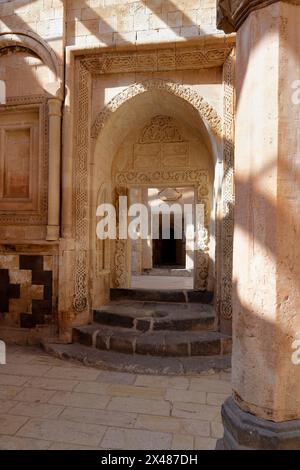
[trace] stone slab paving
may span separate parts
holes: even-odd
[[[142,375],[113,371],[101,370],[52,357],[38,348],[29,347],[9,346],[7,352],[7,365],[0,365],[0,450],[14,450],[68,449],[81,450],[96,449],[193,450],[214,449],[217,438],[222,437],[221,404],[230,394],[230,371],[216,373],[212,371],[190,376],[160,376]]]

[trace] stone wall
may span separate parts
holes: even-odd
[[[0,31],[25,31],[36,34],[46,40],[50,47],[62,58],[64,51],[64,40],[68,46],[82,46],[97,45],[107,46],[115,44],[161,42],[187,39],[212,34],[221,34],[216,28],[216,0],[104,0],[44,0],[30,1],[14,0],[0,2]]]
[[[51,150],[49,100],[56,99],[61,103],[63,96],[62,90],[64,51],[63,32],[64,24],[64,11],[63,2],[57,0],[45,1],[12,1],[0,2],[0,77],[4,94],[1,98],[0,111],[0,160],[1,172],[0,195],[0,287],[1,291],[0,312],[1,337],[6,340],[17,342],[38,342],[42,336],[50,336],[57,323],[58,242],[49,243],[46,241],[49,208],[51,204],[51,196],[49,201],[50,162],[49,158]]]
[[[28,331],[38,326],[44,333],[49,335],[54,328],[56,317],[58,270],[57,246],[44,242],[30,245],[13,243],[2,244],[0,248],[0,319],[1,337],[18,342],[26,337],[19,334],[14,330],[20,328]],[[31,338],[27,335],[26,341],[32,342]]]
[[[140,119],[137,105],[131,103],[139,101],[146,120],[160,113],[175,117],[179,111],[183,122],[195,119],[186,115],[184,99],[202,113],[194,126],[203,127],[202,117],[207,118],[216,142],[213,150],[215,166],[221,155],[221,143],[223,104],[223,65],[234,44],[232,38],[226,38],[215,28],[216,0],[59,0],[16,0],[0,2],[0,85],[5,84],[5,103],[0,99],[0,163],[4,169],[0,186],[0,246],[4,299],[1,308],[1,326],[29,331],[36,338],[35,331],[44,325],[59,325],[60,330],[89,320],[90,307],[107,301],[111,281],[107,247],[100,249],[94,239],[96,235],[86,224],[96,206],[98,191],[107,193],[105,200],[111,198],[111,163],[121,144]],[[86,158],[84,164],[97,157],[96,136],[113,106],[122,108],[112,130],[107,126],[108,137],[101,151],[101,165],[95,160],[95,175],[85,174],[79,158]],[[44,273],[45,258],[52,256],[52,281],[46,273],[48,285],[36,282],[35,272]],[[136,89],[143,88],[142,82],[157,89],[129,102]],[[90,251],[95,246],[100,255],[93,260],[88,259]],[[31,260],[38,269],[24,268],[25,257]],[[78,184],[89,190],[90,199],[79,189]],[[156,103],[147,100],[155,94]],[[84,250],[77,253],[78,246]]]
[[[138,1],[132,0],[104,0],[67,0],[67,45],[86,46],[97,44],[106,45],[132,43],[149,43],[182,40],[189,38],[218,33],[216,29],[216,0],[142,0]]]

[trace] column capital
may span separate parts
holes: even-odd
[[[61,117],[61,113],[62,101],[58,98],[49,98],[48,100],[48,104],[49,116],[56,116]]]
[[[247,18],[251,12],[265,7],[274,3],[279,3],[279,0],[218,0],[217,5],[217,27],[222,30],[226,33],[231,33],[238,30],[243,23]],[[300,0],[281,0],[282,2],[300,5]]]

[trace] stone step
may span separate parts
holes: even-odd
[[[203,304],[184,304],[180,303],[176,304],[165,302],[158,302],[126,301],[117,302],[115,301],[94,311],[94,321],[103,325],[107,325],[130,328],[143,332],[165,330],[179,331],[194,330],[212,330],[215,325],[215,319],[214,310],[211,305]]]
[[[191,375],[228,370],[231,366],[231,357],[229,354],[222,356],[212,356],[176,357],[166,358],[127,354],[110,351],[103,351],[76,343],[72,344],[66,344],[44,343],[43,346],[47,352],[61,359],[67,359],[85,364],[86,366],[90,366],[102,369],[139,374],[164,375]]]
[[[140,289],[110,289],[110,296],[111,300],[131,300],[142,301],[165,302],[193,303],[193,302],[209,304],[213,301],[213,294],[212,292],[196,290],[162,290]]]
[[[107,327],[95,324],[86,326],[73,328],[73,341],[87,346],[92,346],[98,349],[136,355],[148,355],[164,357],[179,357],[220,355],[227,354],[231,351],[231,338],[218,332],[208,331],[190,331],[186,332],[182,331],[176,332],[168,331],[148,332],[144,332],[126,328],[116,327]]]

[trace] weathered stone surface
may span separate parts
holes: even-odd
[[[209,438],[197,437],[195,439],[195,450],[214,450],[216,445],[217,440],[213,438]]]
[[[30,376],[25,376],[26,382],[19,387],[24,392],[28,391],[33,393],[34,398],[44,399],[49,391],[55,395],[46,403],[28,400],[28,396],[19,392],[18,401],[13,398],[9,400],[0,400],[0,411],[5,418],[1,416],[0,433],[0,449],[27,449],[88,450],[111,447],[125,450],[138,447],[142,449],[154,448],[173,449],[189,449],[193,447],[195,439],[202,441],[202,448],[210,448],[212,436],[220,435],[221,426],[219,405],[219,413],[210,420],[206,407],[198,402],[205,402],[205,397],[209,392],[205,391],[201,392],[190,390],[192,377],[140,375],[100,370],[91,380],[85,380],[86,366],[60,361],[59,371],[65,370],[68,377],[71,369],[77,374],[82,371],[83,381],[77,381],[71,378],[64,379]],[[34,364],[46,361],[50,368],[56,367],[58,359],[46,355],[39,349],[7,348],[12,362],[27,358]],[[178,406],[179,399],[189,417],[180,417],[170,416],[170,409]],[[220,380],[220,374],[211,371],[202,377],[214,382]],[[32,392],[32,386],[39,386],[39,391],[44,391],[46,395]],[[63,390],[68,382],[74,391]],[[107,403],[105,409],[98,409],[100,403]],[[3,385],[3,387],[17,387],[12,385]],[[204,406],[202,410],[197,405]],[[54,405],[53,401],[60,401]],[[2,422],[4,426],[2,435]]]
[[[165,433],[154,432],[142,430],[120,429],[108,429],[101,444],[101,447],[107,449],[123,449],[125,448],[131,450],[152,450],[165,449],[170,447],[172,438],[171,434]]]
[[[276,423],[255,417],[254,415],[242,411],[232,398],[228,398],[222,408],[222,415],[224,427],[224,436],[222,440],[218,442],[218,448],[223,448],[227,450],[298,450],[300,446],[300,420],[294,420],[280,423]]]
[[[202,357],[199,361],[199,356],[175,358],[164,357],[163,362],[160,357],[152,357],[140,355],[130,355],[109,351],[102,351],[77,344],[68,345],[48,344],[44,344],[45,349],[56,357],[66,358],[81,362],[87,365],[102,369],[104,368],[121,372],[125,371],[127,372],[143,374],[154,374],[181,375],[195,373],[195,374],[206,371],[224,370],[229,368],[231,364],[231,356],[214,356]],[[81,379],[75,374],[70,373],[70,377]]]
[[[51,390],[46,390],[29,387],[25,387],[21,392],[16,395],[15,399],[19,401],[22,401],[30,403],[47,403],[50,399],[55,393],[55,391]]]
[[[209,421],[216,420],[219,414],[219,407],[209,405],[194,403],[174,402],[172,412],[172,416],[176,417],[187,418],[199,419]]]
[[[53,397],[48,402],[52,404],[68,406],[89,408],[94,409],[104,409],[111,399],[108,396],[85,393],[73,392],[57,391]]]
[[[160,400],[145,399],[133,397],[113,397],[110,402],[107,408],[108,410],[121,411],[125,409],[128,411],[133,412],[143,413],[151,415],[169,416],[170,412],[170,405],[168,402],[158,401]]]
[[[194,448],[194,438],[195,437],[184,434],[176,434],[173,436],[172,445],[172,449],[177,450],[193,450]]]
[[[59,406],[42,403],[36,400],[31,402],[29,402],[20,396],[18,399],[23,401],[19,403],[15,404],[14,408],[10,410],[11,414],[30,417],[35,418],[39,418],[52,419],[56,418],[60,415],[64,408],[63,406]]]
[[[140,415],[137,420],[135,426],[136,428],[141,429],[156,430],[164,432],[168,432],[181,434],[194,435],[206,437],[210,436],[210,425],[209,421],[196,420],[192,419],[181,419],[173,417],[152,416],[146,415]]]
[[[294,156],[299,154],[299,140],[295,138],[300,112],[300,108],[291,91],[295,73],[300,75],[300,31],[298,27],[300,19],[300,7],[293,2],[276,2],[254,12],[249,16],[237,33],[237,101],[235,173],[236,187],[233,275],[235,286],[233,290],[233,314],[235,318],[233,333],[233,371],[232,380],[233,396],[240,407],[258,418],[280,422],[300,419],[300,379],[297,362],[293,356],[293,348],[297,348],[297,340],[300,329],[300,289],[299,280],[300,273],[299,254],[300,219],[296,214],[300,213],[300,201],[296,195],[300,189],[299,175],[294,163]]]
[[[50,448],[51,442],[45,441],[45,440],[25,438],[13,436],[0,436],[0,450],[20,451],[23,450],[46,450]]]
[[[93,446],[98,446],[105,432],[105,427],[93,424],[78,423],[69,421],[61,420],[59,422],[59,427],[54,420],[31,419],[27,424],[26,423],[17,434],[18,437],[26,437],[66,443]]]
[[[28,419],[27,417],[22,416],[18,416],[8,415],[2,414],[0,418],[0,434],[7,435],[14,435],[18,430],[20,428],[25,424]]]
[[[67,407],[63,412],[59,418],[69,421],[80,422],[84,422],[90,424],[95,424],[111,426],[123,427],[130,428],[134,427],[137,417],[137,413],[129,413],[124,410],[121,414],[119,411],[103,410],[83,408],[71,407]]]
[[[278,0],[264,0],[260,1],[256,0],[218,0],[217,11],[217,22],[218,28],[222,30],[227,33],[230,33],[237,30],[240,27],[250,14],[252,12],[259,9],[278,2]],[[294,4],[300,4],[299,0],[283,0],[284,2]]]

